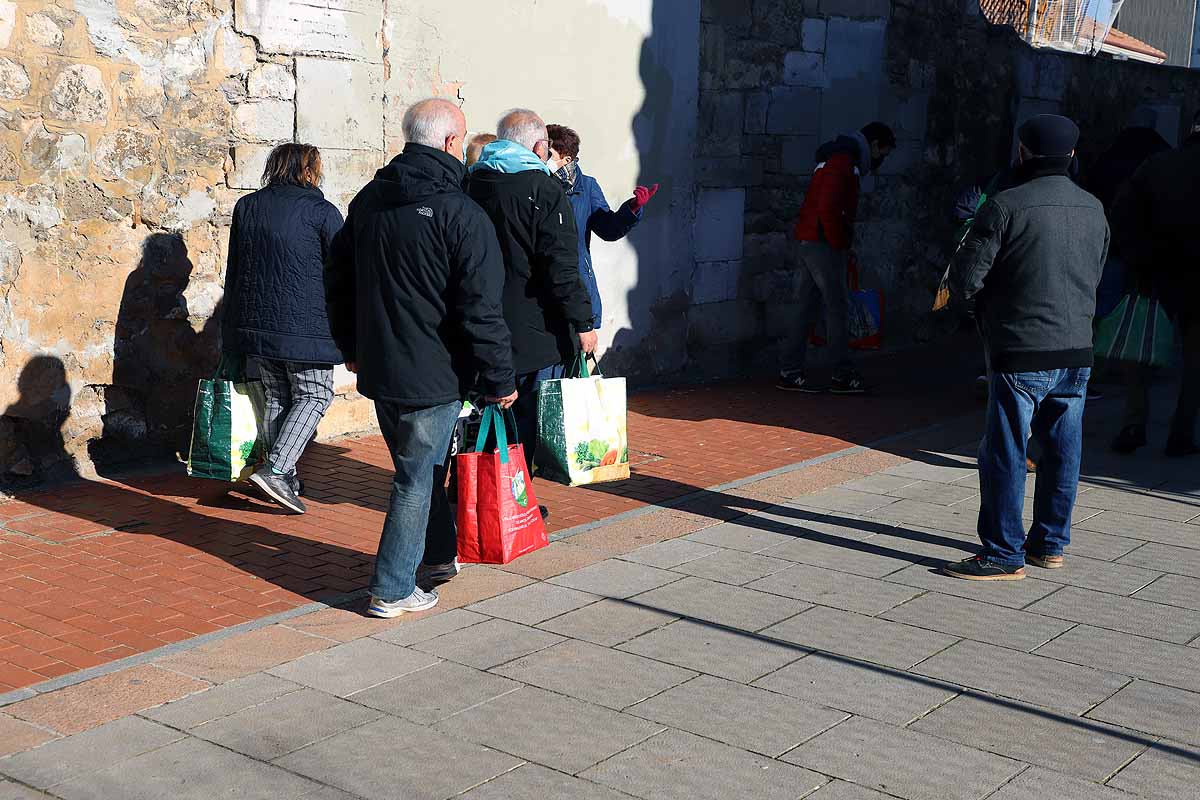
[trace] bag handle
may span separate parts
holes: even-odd
[[[583,354],[582,352],[577,354],[571,365],[568,374],[568,378],[589,378],[594,375],[599,376],[598,362],[594,353]],[[597,367],[593,370],[589,370],[588,363],[589,359]]]
[[[489,405],[482,410],[482,419],[475,445],[474,452],[479,453],[484,451],[493,432],[496,440],[496,447],[502,464],[507,464],[509,460],[508,451],[508,425],[511,420],[513,431],[513,444],[519,443],[519,438],[517,430],[515,416],[511,410],[502,410],[496,405]]]
[[[245,377],[245,362],[243,356],[222,352],[213,376],[214,381],[225,379],[236,382],[243,381]]]

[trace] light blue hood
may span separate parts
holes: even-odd
[[[497,140],[485,146],[481,152],[479,160],[469,168],[471,173],[479,169],[489,169],[497,172],[509,174],[535,170],[539,170],[548,175],[551,174],[548,166],[543,162],[529,149],[517,143],[506,140]]]

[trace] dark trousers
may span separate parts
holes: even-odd
[[[519,440],[523,447],[529,478],[532,482],[534,471],[534,465],[539,444],[538,425],[538,393],[543,382],[564,377],[567,368],[560,364],[544,368],[536,372],[522,374],[517,377],[518,398],[512,409],[515,415]]]
[[[1180,390],[1170,431],[1171,440],[1184,442],[1193,440],[1197,418],[1200,411],[1200,314],[1186,314],[1174,319],[1182,340],[1183,362]],[[1126,372],[1127,389],[1124,424],[1146,426],[1150,410],[1149,394],[1151,383],[1152,370],[1139,365],[1130,365]]]

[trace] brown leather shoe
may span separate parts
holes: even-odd
[[[1063,555],[1041,555],[1027,554],[1026,559],[1027,564],[1031,564],[1044,569],[1060,569],[1064,567],[1065,559]]]

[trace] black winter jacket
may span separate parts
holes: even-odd
[[[1101,202],[1068,179],[1069,159],[1040,158],[1016,167],[1013,188],[1000,192],[986,202],[950,266],[951,295],[976,303],[976,315],[985,340],[991,368],[999,372],[1024,372],[1092,366],[1093,360],[1093,324],[1097,291],[1109,243],[1109,232]]]
[[[594,329],[592,306],[578,268],[578,239],[573,209],[559,180],[538,170],[510,173],[478,168],[472,171],[468,184],[469,193],[487,213],[495,227],[505,261],[504,315],[512,335],[513,363],[518,375],[535,372],[551,365],[570,362],[578,350],[578,334]]]
[[[307,363],[336,364],[343,360],[330,332],[322,277],[323,265],[331,243],[344,221],[336,207],[324,199],[320,190],[276,183],[239,199],[234,209],[228,249],[222,329],[223,349],[240,354]]]
[[[420,409],[459,400],[476,384],[486,394],[503,397],[515,391],[510,337],[500,308],[505,266],[488,216],[461,190],[465,168],[457,159],[441,151],[411,143],[353,199],[345,227],[334,242],[325,275],[333,335],[358,372],[358,391],[368,397]]]
[[[1164,306],[1173,314],[1196,314],[1200,288],[1200,232],[1196,229],[1200,221],[1200,132],[1188,138],[1182,148],[1150,157],[1134,175],[1116,201],[1112,214],[1114,237],[1117,247],[1136,273],[1154,287]]]

